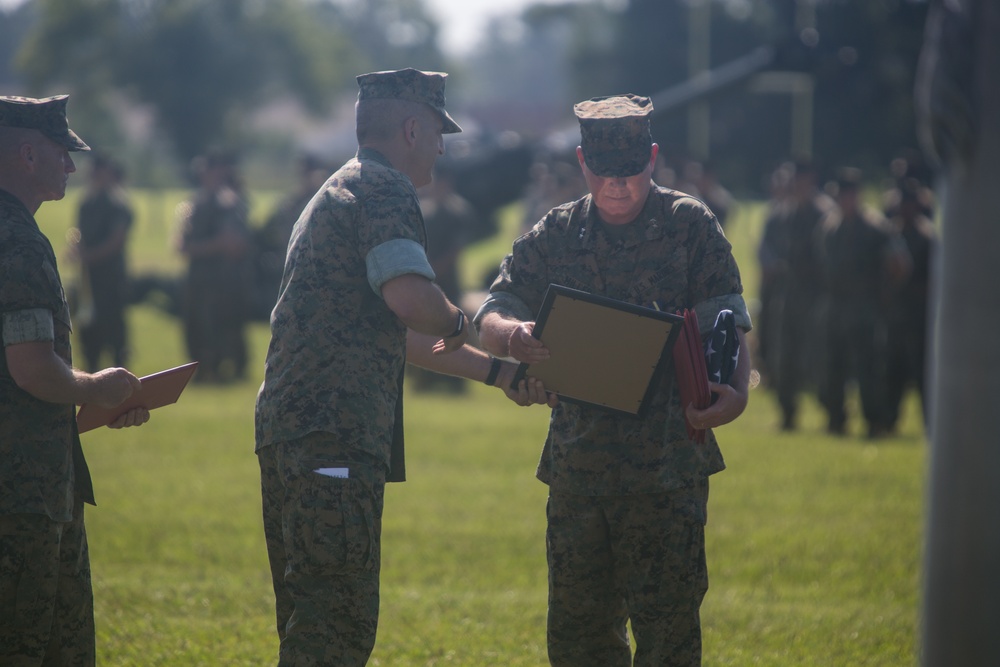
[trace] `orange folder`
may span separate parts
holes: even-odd
[[[675,372],[678,384],[683,408],[693,403],[696,408],[703,409],[711,405],[711,393],[709,389],[705,354],[701,339],[697,317],[694,311],[685,309],[681,314],[684,318],[680,336],[673,349]],[[688,436],[699,443],[704,443],[705,431],[693,427],[685,416]]]
[[[133,408],[142,407],[151,410],[176,402],[196,370],[199,362],[191,362],[186,364],[140,378],[142,388],[133,394],[121,404],[113,408],[105,408],[92,404],[81,405],[77,415],[78,432],[82,433],[99,427],[108,425]]]

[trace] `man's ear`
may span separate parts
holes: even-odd
[[[418,132],[419,120],[416,116],[412,116],[405,119],[403,126],[404,140],[408,146],[412,147],[415,143]]]
[[[22,141],[18,148],[18,155],[24,166],[30,169],[34,166],[36,156],[33,144],[28,141]]]

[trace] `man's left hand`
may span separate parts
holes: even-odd
[[[693,404],[687,406],[685,412],[689,423],[695,428],[700,430],[718,427],[733,421],[740,416],[746,407],[748,399],[747,392],[741,392],[727,384],[720,384],[709,382],[709,388],[712,393],[718,396],[717,400],[707,408],[701,409],[695,408]]]

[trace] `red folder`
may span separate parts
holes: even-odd
[[[692,310],[686,309],[679,313],[685,318],[678,339],[673,349],[674,366],[680,392],[682,406],[685,410],[688,405],[692,404],[699,409],[703,409],[711,405],[711,393],[709,389],[705,353],[702,343],[696,313]],[[695,429],[685,416],[688,437],[700,443],[704,443],[705,433],[704,429]]]
[[[198,362],[192,362],[180,366],[140,378],[142,387],[122,403],[114,408],[105,408],[92,404],[83,404],[77,414],[78,431],[82,433],[112,423],[128,411],[136,407],[143,407],[151,410],[176,402],[198,366]]]

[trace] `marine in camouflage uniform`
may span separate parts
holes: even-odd
[[[94,502],[93,488],[76,427],[74,402],[97,402],[111,407],[123,401],[138,385],[138,378],[121,368],[91,375],[71,370],[70,317],[52,247],[37,225],[33,215],[43,201],[63,198],[67,176],[76,169],[67,152],[90,149],[68,126],[65,114],[66,96],[41,99],[0,96],[0,333],[4,354],[0,355],[0,664],[7,666],[95,664],[93,599],[83,505]],[[118,426],[140,423],[149,418],[147,410],[140,417],[133,413]],[[59,381],[48,379],[50,373],[61,373]],[[31,169],[24,165],[30,155]]]
[[[708,478],[725,467],[717,442],[709,430],[704,445],[689,439],[676,380],[672,370],[661,375],[646,414],[640,418],[564,402],[555,407],[537,473],[539,479],[549,485],[547,543],[549,571],[548,651],[551,665],[608,667],[633,664],[625,622],[630,620],[636,639],[635,665],[700,665],[701,643],[699,608],[708,585],[704,547]],[[577,154],[592,194],[555,208],[515,243],[476,318],[484,345],[492,352],[530,361],[518,339],[528,332],[548,286],[553,283],[638,305],[670,311],[693,307],[702,322],[713,322],[720,309],[733,309],[742,331],[751,327],[732,250],[713,214],[701,201],[649,181],[657,150],[650,137],[648,117],[652,109],[649,99],[630,95],[594,99],[575,106],[583,140]],[[741,334],[741,366],[737,388],[712,386],[725,395],[717,409],[731,420],[745,407],[748,369],[745,340]],[[627,188],[634,204],[631,210],[614,209]],[[695,413],[697,426],[720,425],[710,414]]]
[[[404,481],[401,392],[405,362],[418,360],[431,368],[430,354],[415,342],[421,335],[437,340],[436,368],[491,384],[511,381],[515,367],[464,345],[468,332],[466,316],[431,281],[435,276],[426,258],[424,229],[415,188],[430,182],[434,159],[443,152],[442,134],[461,131],[444,109],[445,75],[408,69],[359,75],[358,153],[329,178],[308,204],[292,230],[279,297],[271,318],[271,340],[256,408],[256,451],[260,462],[264,527],[276,600],[277,631],[280,639],[280,665],[364,665],[373,649],[378,619],[381,521],[385,481]]]

